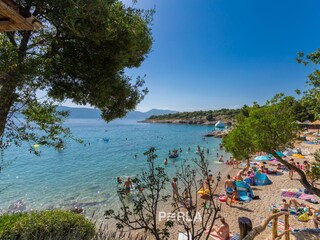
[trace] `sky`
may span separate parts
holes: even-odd
[[[137,106],[137,110],[144,111],[154,108],[187,111],[242,107],[245,104],[250,105],[255,101],[261,104],[273,97],[276,93],[283,92],[288,95],[295,95],[294,89],[306,89],[307,75],[314,69],[296,63],[297,52],[309,53],[317,50],[320,46],[319,16],[320,0],[181,0],[139,0],[137,7],[146,9],[155,7],[156,11],[152,28],[154,43],[152,49],[147,58],[139,68],[126,70],[127,74],[131,76],[146,75],[146,85],[150,92],[141,103]],[[126,4],[131,5],[130,0],[123,0]]]

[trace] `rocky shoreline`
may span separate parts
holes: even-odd
[[[230,128],[222,130],[215,130],[204,135],[206,137],[210,137],[223,138],[223,137],[228,135],[232,130],[232,127],[230,127]]]
[[[193,119],[189,120],[185,119],[174,119],[170,120],[166,119],[163,120],[147,119],[146,120],[138,121],[140,123],[154,123],[171,124],[183,124],[196,125],[200,125],[213,126],[219,121],[209,121],[202,119]]]
[[[165,119],[167,120],[163,120],[145,119],[147,120],[139,121],[137,122],[142,123],[150,123],[169,124],[181,124],[196,125],[215,126],[215,124],[219,121],[206,121],[202,119],[198,120],[187,120],[175,119],[171,120]],[[231,123],[228,123],[229,127],[227,129],[221,130],[214,130],[209,132],[204,135],[204,137],[212,137],[221,138],[228,135],[231,131],[234,128],[231,126]]]

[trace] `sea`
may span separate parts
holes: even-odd
[[[222,139],[212,138],[203,138],[204,134],[213,130],[212,126],[169,124],[160,124],[140,123],[135,120],[118,120],[107,123],[101,120],[93,119],[69,119],[64,125],[70,128],[74,136],[83,140],[83,144],[69,139],[64,150],[57,151],[40,145],[38,150],[41,156],[36,156],[28,151],[29,145],[25,144],[20,147],[10,147],[1,154],[0,159],[2,167],[0,175],[0,214],[12,210],[14,203],[19,202],[24,210],[40,210],[60,208],[65,209],[70,209],[76,206],[85,208],[87,213],[95,212],[95,216],[102,217],[105,210],[119,208],[116,179],[118,177],[137,176],[146,166],[146,158],[143,153],[153,146],[156,150],[158,158],[154,161],[164,167],[164,159],[168,158],[168,164],[165,166],[167,174],[171,178],[175,176],[182,161],[193,163],[192,159],[200,157],[196,152],[198,146],[204,149],[209,149],[209,154],[204,154],[210,163],[210,167],[214,174],[218,173],[222,165],[218,163],[217,152],[226,160],[227,154],[218,148]],[[174,148],[179,149],[179,158],[173,159],[168,157],[168,152]],[[171,191],[169,185],[167,191]],[[187,151],[190,146],[191,151]]]

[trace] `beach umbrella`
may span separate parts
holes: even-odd
[[[302,124],[307,125],[311,125],[311,121],[307,120],[303,122],[302,123]]]
[[[257,156],[255,159],[255,160],[260,161],[269,161],[272,159],[268,156]]]
[[[305,158],[303,155],[299,154],[294,154],[292,155],[294,158],[298,158],[301,159]]]
[[[317,120],[313,122],[312,121],[311,125],[320,125],[320,120]]]

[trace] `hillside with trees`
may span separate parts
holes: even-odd
[[[153,123],[165,123],[186,124],[199,124],[210,125],[214,124],[218,121],[221,120],[227,123],[233,124],[232,123],[236,115],[240,113],[240,109],[230,109],[222,108],[224,109],[216,110],[203,111],[185,112],[181,112],[173,114],[169,114],[158,116],[152,116],[144,121],[144,122]]]

